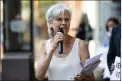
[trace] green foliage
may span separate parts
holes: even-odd
[[[48,8],[52,5],[56,3],[56,1],[43,1],[39,0],[38,2],[39,6],[39,10],[38,8],[40,14],[39,17],[43,20],[45,20],[45,15]],[[23,8],[29,8],[30,6],[30,1],[28,0],[23,0],[21,1],[22,7]]]
[[[56,3],[56,1],[39,1],[39,6],[49,6]]]
[[[29,0],[25,1],[27,0],[22,0],[21,2],[22,8],[29,8],[30,6],[30,1]]]
[[[39,1],[39,8],[40,14],[40,18],[45,21],[45,16],[46,12],[50,6],[56,3],[56,1]]]

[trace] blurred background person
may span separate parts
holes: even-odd
[[[118,19],[114,17],[110,17],[107,21],[106,26],[106,33],[104,41],[104,47],[106,50],[104,53],[102,59],[104,65],[105,63],[104,67],[104,71],[103,76],[104,80],[109,80],[110,76],[110,72],[109,71],[107,63],[106,65],[107,61],[107,54],[110,44],[109,46],[110,42],[111,36],[113,28],[117,26],[119,24],[119,20]]]
[[[109,47],[110,42],[109,42],[111,37],[112,29],[118,25],[119,24],[119,20],[118,19],[114,17],[111,17],[107,20],[105,28],[106,29],[106,33],[104,37],[104,41],[103,45],[104,43],[103,47],[100,47],[98,48],[96,53],[98,54],[103,53],[103,55],[101,57],[101,63],[99,65],[99,69],[101,69],[101,74],[98,75],[102,75],[100,76],[104,79],[102,80],[109,80],[110,76],[110,74],[107,63],[107,55]]]
[[[121,42],[121,25],[120,24],[118,25],[113,29],[112,34],[110,41],[110,43],[109,47],[110,45],[107,57],[107,62],[109,69],[110,73],[113,73],[111,72],[115,69],[110,67],[114,67],[111,65],[114,63],[115,59],[116,56],[121,57],[121,46],[120,48]]]
[[[89,41],[93,39],[93,30],[88,22],[89,22],[88,19],[87,14],[83,14],[80,25],[79,26],[79,30],[76,36],[76,37],[82,39],[80,40],[85,40],[88,44],[89,42]]]
[[[113,17],[112,17],[108,19],[106,25],[106,34],[104,38],[104,47],[109,47],[109,43],[111,36],[112,30],[115,26],[119,24],[119,20],[117,18]]]
[[[23,33],[25,30],[25,24],[23,20],[24,19],[22,19],[20,14],[16,14],[14,18],[13,16],[13,18],[10,22],[10,31],[12,32],[12,36],[15,38],[16,38],[18,39],[14,39],[15,40],[14,43],[10,43],[11,50],[12,49],[20,50],[20,47],[21,49],[23,45],[23,41],[24,33]],[[10,39],[12,42],[13,40],[13,39],[11,36]],[[17,44],[15,45],[12,44]]]

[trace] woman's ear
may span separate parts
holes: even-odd
[[[48,22],[50,26],[48,27],[53,28],[52,24],[53,25],[54,24],[50,21],[48,21]]]

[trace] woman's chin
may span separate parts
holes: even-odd
[[[67,35],[69,33],[66,31],[64,31],[64,34]]]
[[[68,34],[68,31],[67,30],[63,30],[65,34]]]

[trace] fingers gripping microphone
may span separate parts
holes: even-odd
[[[63,41],[59,41],[58,46],[58,50],[59,54],[63,54]],[[58,32],[60,32],[64,33],[62,28],[60,28],[59,27]]]

